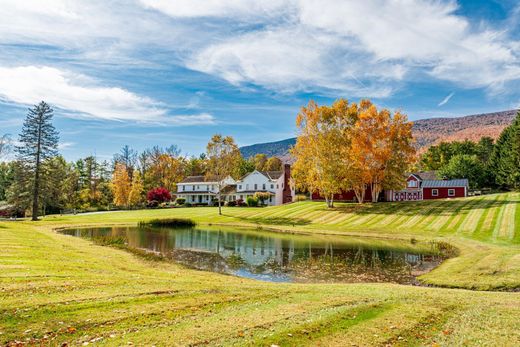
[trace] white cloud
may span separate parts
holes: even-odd
[[[440,107],[448,103],[452,97],[453,97],[455,93],[453,92],[452,92],[446,96],[440,103],[439,101],[438,107]]]
[[[154,9],[163,12],[168,15],[174,17],[230,17],[244,19],[244,16],[250,19],[253,17],[271,17],[275,13],[283,10],[293,1],[273,0],[266,0],[262,1],[252,0],[177,0],[173,1],[165,0],[139,0],[145,7]]]
[[[152,99],[138,95],[122,88],[101,86],[99,82],[87,76],[64,71],[51,67],[24,66],[11,68],[0,67],[0,95],[13,102],[21,104],[32,105],[44,100],[54,106],[64,110],[63,114],[70,117],[94,118],[99,119],[121,121],[153,122],[177,125],[202,124],[214,123],[212,116],[207,114],[190,116],[186,115],[168,117],[162,104]]]
[[[426,78],[452,82],[463,88],[486,88],[490,95],[510,90],[510,82],[520,80],[520,43],[507,29],[484,21],[475,23],[457,12],[458,6],[456,0],[348,0],[261,0],[141,0],[130,2],[122,0],[107,1],[51,0],[42,5],[40,0],[3,0],[0,9],[0,44],[46,44],[63,49],[60,53],[94,67],[96,63],[124,65],[164,64],[179,63],[192,69],[220,77],[236,85],[258,85],[271,90],[284,92],[303,91],[376,97],[390,96],[408,82]],[[11,59],[4,55],[0,60],[2,65],[12,65]],[[517,10],[504,25],[511,25]],[[29,61],[29,65],[40,63]]]
[[[220,76],[234,84],[248,82],[276,89],[328,88],[363,93],[363,88],[348,82],[357,81],[364,83],[371,80],[379,89],[364,88],[367,96],[380,96],[380,89],[395,89],[396,83],[404,79],[427,74],[439,80],[450,81],[467,88],[487,88],[491,93],[503,88],[504,84],[520,79],[520,63],[519,42],[512,40],[505,31],[489,29],[484,24],[475,29],[465,17],[455,14],[458,5],[453,1],[408,1],[362,0],[352,1],[332,0],[325,2],[321,0],[299,0],[286,6],[296,8],[297,20],[280,17],[278,22],[266,22],[266,27],[259,30],[238,35],[195,52],[188,60],[191,68]],[[226,6],[220,8],[219,16],[226,12]]]

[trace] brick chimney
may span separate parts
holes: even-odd
[[[282,202],[285,203],[283,204],[292,202],[292,198],[290,182],[291,176],[291,168],[290,164],[284,164],[283,171],[284,169],[284,185],[282,197],[283,198]]]

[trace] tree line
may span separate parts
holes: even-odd
[[[88,156],[69,163],[58,152],[59,135],[52,124],[53,110],[48,104],[42,102],[29,110],[18,139],[18,145],[13,148],[15,156],[14,160],[0,163],[0,215],[30,215],[34,218],[41,214],[58,213],[65,211],[95,211],[116,208],[136,208],[151,204],[156,204],[167,197],[164,192],[172,193],[176,192],[176,183],[188,176],[206,176],[217,177],[230,175],[236,179],[255,169],[269,171],[282,170],[282,163],[279,158],[266,156],[261,154],[251,158],[243,158],[232,137],[214,136],[208,144],[208,151],[197,156],[183,156],[179,147],[172,145],[164,148],[157,146],[139,152],[126,145],[109,160],[100,160],[94,156]],[[0,137],[0,157],[7,152],[11,142],[8,136]],[[224,141],[229,153],[227,157],[222,153],[216,153],[211,149]],[[223,161],[227,162],[224,170],[217,170],[218,164]]]
[[[496,141],[488,137],[483,137],[477,143],[467,140],[461,141],[445,142],[429,147],[427,151],[421,155],[418,164],[418,168],[424,170],[437,170],[439,178],[453,179],[458,178],[468,178],[471,188],[491,188],[507,190],[520,189],[520,111],[511,125],[505,128]]]

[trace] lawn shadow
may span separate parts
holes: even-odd
[[[248,222],[256,224],[279,225],[283,225],[300,226],[307,225],[311,224],[311,220],[300,218],[276,217],[234,217],[233,217],[245,222]]]
[[[330,208],[323,207],[323,211],[334,211],[347,214],[356,214],[361,216],[370,214],[375,215],[399,215],[403,216],[426,215],[440,216],[448,214],[461,213],[478,209],[488,209],[496,207],[500,208],[507,205],[519,203],[515,200],[480,200],[455,199],[453,200],[444,200],[442,204],[438,205],[433,204],[436,200],[431,200],[400,202],[385,202],[360,204],[356,203],[348,203]]]

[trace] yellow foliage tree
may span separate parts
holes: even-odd
[[[293,174],[297,187],[320,193],[326,200],[329,207],[333,206],[334,195],[342,191],[353,190],[359,203],[363,202],[366,190],[370,187],[372,194],[371,198],[375,203],[382,189],[400,189],[406,171],[415,158],[415,152],[411,130],[413,126],[402,113],[396,112],[393,116],[386,108],[380,111],[368,100],[361,101],[359,105],[340,98],[330,106],[319,106],[311,100],[307,107],[302,108],[297,118],[299,133],[296,144],[291,152],[297,159],[293,166]]]
[[[185,167],[183,159],[166,153],[163,153],[158,156],[154,162],[148,169],[146,173],[149,182],[153,182],[157,186],[163,187],[172,192],[176,191],[176,183],[182,180],[185,176]]]
[[[221,191],[224,186],[223,180],[228,176],[236,175],[242,159],[238,146],[235,143],[233,137],[229,136],[225,137],[219,134],[215,134],[211,139],[207,145],[207,159],[208,157],[206,176],[209,180],[213,180],[217,181],[217,193],[219,214],[222,214],[221,209]]]
[[[131,183],[126,166],[120,163],[117,163],[113,174],[112,183],[112,189],[114,196],[114,204],[118,206],[128,206],[128,201],[129,195],[131,188]]]
[[[143,202],[144,202],[144,187],[143,182],[141,176],[141,174],[136,170],[133,175],[131,187],[131,189],[129,193],[128,201],[128,205],[133,207],[137,206]]]
[[[263,170],[268,171],[277,171],[282,170],[283,163],[282,162],[278,157],[269,157],[264,166]]]
[[[297,141],[291,152],[296,157],[296,161],[293,165],[292,175],[298,188],[307,189],[312,192],[319,192],[325,199],[329,207],[333,207],[334,195],[344,190],[350,189],[351,183],[347,176],[350,163],[345,159],[350,142],[351,129],[356,120],[356,113],[345,99],[339,99],[331,107],[319,106],[311,100],[307,107],[303,107],[298,115],[296,123],[299,130]]]

